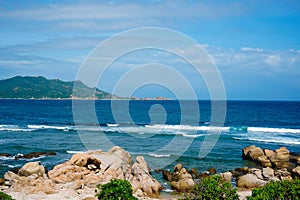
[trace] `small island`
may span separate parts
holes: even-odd
[[[169,98],[159,96],[154,98],[145,97],[141,98],[137,97],[121,97],[101,90],[97,88],[92,88],[88,86],[79,80],[73,81],[64,81],[57,79],[47,79],[42,76],[17,76],[4,80],[0,80],[0,99],[27,99],[50,100],[62,100],[66,99],[87,100],[172,100]]]

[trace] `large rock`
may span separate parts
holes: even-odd
[[[220,175],[222,179],[223,180],[227,182],[231,182],[232,178],[232,173],[230,172],[223,172],[225,173],[221,173]]]
[[[238,177],[237,182],[237,187],[245,188],[250,189],[259,187],[263,187],[267,182],[260,179],[258,179],[258,177],[256,175],[252,174],[248,174]]]
[[[287,168],[289,165],[290,156],[290,152],[284,147],[282,147],[278,149],[271,155],[270,160],[272,162],[273,166],[280,169],[281,168]]]
[[[281,180],[277,177],[275,177],[274,170],[272,168],[266,167],[268,168],[263,168],[262,171],[263,178],[264,177],[269,181],[279,181]]]
[[[181,168],[181,170],[179,171],[174,172],[173,175],[172,182],[170,182],[172,190],[173,189],[174,189],[179,192],[190,192],[194,186],[195,184],[191,174],[189,174],[185,168]]]
[[[161,184],[155,179],[150,175],[150,171],[148,166],[143,156],[137,156],[136,159],[136,163],[133,164],[132,169],[132,173],[133,177],[129,180],[131,182],[133,190],[134,193],[138,191],[138,190],[141,191],[146,195],[144,196],[155,197],[159,196],[159,194],[162,188]]]
[[[275,173],[274,171],[276,178],[277,176],[280,180],[284,181],[282,180],[291,180],[293,179],[291,175],[291,174],[287,169],[283,168],[284,169],[279,169],[275,170]]]
[[[258,157],[257,161],[264,167],[272,167],[272,163],[271,162],[267,156],[263,155],[263,156]]]
[[[44,173],[45,175],[45,170],[44,166],[42,166],[40,162],[31,162],[27,163],[20,169],[18,173],[20,174],[18,175],[25,176],[29,176],[33,174],[37,174],[39,176],[43,176]]]
[[[162,170],[162,173],[163,179],[168,181],[169,182],[173,181],[172,180],[172,175],[169,171],[165,170]]]
[[[254,160],[255,162],[258,158],[259,157],[264,155],[264,153],[262,149],[258,147],[257,147],[254,145],[247,147],[242,150],[242,155],[243,159]]]
[[[95,169],[100,168],[101,161],[92,155],[90,155],[87,153],[76,153],[78,154],[74,154],[69,161],[69,164],[74,165],[76,165],[82,167],[87,167],[92,165],[96,167],[91,169]]]
[[[292,170],[293,173],[298,177],[300,177],[300,166],[297,167],[293,169]]]

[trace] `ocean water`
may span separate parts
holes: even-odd
[[[214,131],[210,132],[211,118],[211,101],[186,101],[182,102],[174,101],[113,101],[113,105],[110,100],[92,101],[78,101],[73,104],[71,100],[0,100],[0,153],[10,153],[11,157],[0,157],[0,176],[10,169],[21,166],[28,161],[37,160],[50,169],[55,165],[69,159],[73,153],[94,149],[108,150],[112,145],[119,145],[131,153],[134,157],[138,155],[143,155],[153,171],[159,168],[169,169],[177,163],[181,163],[187,168],[195,168],[200,171],[204,171],[211,167],[215,167],[220,172],[244,166],[253,166],[254,164],[248,161],[243,161],[241,157],[241,149],[250,145],[255,145],[263,148],[276,149],[284,145],[292,152],[300,152],[300,102],[258,101],[228,101],[225,121],[220,135],[216,135],[211,144],[216,143],[205,157],[199,157],[199,151],[204,149],[205,140],[209,139],[208,135],[214,135]],[[29,160],[24,159],[14,160],[15,155],[41,151],[54,151],[58,155],[36,158]],[[73,106],[79,109],[75,112]],[[185,113],[181,110],[185,106]]]

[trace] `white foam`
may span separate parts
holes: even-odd
[[[277,138],[268,138],[270,139],[263,138],[259,138],[243,137],[233,137],[233,139],[238,140],[247,140],[260,142],[271,143],[289,144],[296,145],[300,145],[300,141],[295,140],[286,138],[279,137]]]
[[[260,127],[248,127],[248,132],[261,132],[276,133],[300,133],[300,129],[294,129],[280,128],[276,128]]]
[[[162,190],[164,192],[170,193],[174,192],[174,190],[167,188]]]
[[[72,154],[83,153],[83,151],[76,151],[69,150],[65,151],[69,154]]]
[[[157,158],[169,157],[172,155],[168,154],[160,154],[150,153],[147,155]]]
[[[71,127],[63,126],[57,126],[41,125],[28,125],[28,129],[50,129],[65,130],[69,130],[70,128]]]
[[[118,127],[120,125],[118,124],[107,124],[108,127]]]

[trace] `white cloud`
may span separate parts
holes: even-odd
[[[266,64],[267,64],[271,66],[275,66],[275,67],[280,65],[281,61],[281,59],[280,55],[269,55],[265,60]]]
[[[256,48],[246,47],[242,47],[241,50],[247,52],[262,52],[265,51],[261,48]]]

